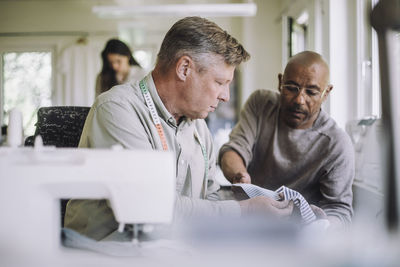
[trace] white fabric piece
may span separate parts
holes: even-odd
[[[234,184],[231,186],[237,186],[241,187],[248,196],[250,198],[256,197],[259,196],[265,196],[271,198],[275,200],[279,200],[281,199],[279,195],[279,193],[260,187],[252,184],[240,183],[236,183],[238,184]]]
[[[284,194],[283,195],[283,200],[293,200],[295,206],[299,208],[302,219],[303,222],[307,224],[312,222],[316,220],[316,217],[310,206],[301,194],[296,191],[286,187],[282,186],[275,191],[273,191],[251,184],[244,184],[240,183],[238,184],[234,184],[231,186],[237,186],[242,188],[247,195],[251,198],[258,196],[263,196],[271,198],[278,201],[281,200],[280,193]]]
[[[52,99],[53,105],[89,106],[93,105],[95,94],[95,83],[97,74],[101,68],[101,59],[100,54],[105,42],[103,39],[97,40],[94,38],[87,38],[86,43],[76,43],[76,42],[61,49],[57,57],[57,64],[55,74],[57,75],[56,80],[56,85],[52,93]]]

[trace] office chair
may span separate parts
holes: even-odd
[[[35,138],[38,134],[42,137],[43,145],[50,145],[58,147],[78,147],[80,138],[86,118],[91,107],[65,106],[53,106],[51,107],[43,107],[38,110],[36,128],[34,135],[26,138],[25,142],[25,146],[33,146]],[[61,199],[61,224],[63,227],[64,221],[64,217],[67,203],[69,199]]]
[[[54,106],[50,107],[43,107],[38,110],[36,128],[34,135],[28,137],[25,141],[25,146],[34,146],[34,140],[37,135],[41,135],[44,145],[52,145],[58,147],[77,147],[79,143],[81,133],[88,113],[90,109],[89,107],[65,106]]]

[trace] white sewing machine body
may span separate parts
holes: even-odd
[[[62,262],[60,258],[70,258],[75,254],[81,256],[86,253],[81,251],[72,252],[61,245],[60,199],[78,198],[83,199],[109,199],[117,221],[121,223],[144,224],[166,224],[172,221],[175,193],[175,172],[173,155],[167,152],[122,150],[88,149],[65,149],[45,148],[38,150],[31,148],[0,148],[0,249],[6,258],[24,257],[28,260],[30,256],[45,259],[58,259],[57,262]]]
[[[361,120],[356,120],[348,122],[346,128],[352,140],[355,150],[355,179],[353,185],[353,206],[355,213],[354,220],[377,220],[383,224],[384,208],[384,179],[385,153],[382,141],[384,138],[384,131],[381,119],[371,118],[366,118]]]

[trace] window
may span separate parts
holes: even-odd
[[[146,26],[141,23],[137,22],[121,22],[118,27],[119,39],[122,40],[126,43],[132,48],[132,52],[135,59],[140,65],[140,66],[146,70],[151,70],[153,62],[157,53],[156,48],[159,44],[153,44],[149,43],[149,39],[148,34],[152,31],[145,30]]]
[[[150,70],[152,66],[152,61],[153,57],[152,50],[150,49],[138,49],[133,51],[133,55],[134,57],[143,68],[147,70]]]
[[[40,106],[51,106],[51,92],[52,70],[52,55],[51,51],[30,52],[1,52],[1,60],[0,68],[1,74],[1,81],[0,85],[1,93],[1,109],[3,113],[2,124],[8,124],[8,111],[13,108],[17,108],[22,112],[24,133],[26,135],[32,135],[34,132],[34,125],[36,121],[36,112]]]
[[[307,41],[308,19],[308,13],[304,10],[297,18],[289,17],[288,20],[289,32],[288,30],[289,36],[289,44],[288,42],[289,48],[289,58],[298,53],[303,51],[307,49]]]
[[[381,104],[380,89],[379,68],[378,45],[377,35],[375,31],[370,25],[369,18],[370,13],[373,7],[379,0],[358,0],[357,4],[358,20],[358,24],[357,28],[358,34],[357,42],[358,52],[358,64],[357,62],[358,70],[358,86],[357,93],[358,99],[357,101],[358,105],[357,114],[359,118],[370,116],[379,117],[381,116]]]

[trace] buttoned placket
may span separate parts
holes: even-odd
[[[176,188],[178,192],[181,192],[184,186],[185,181],[186,179],[188,168],[188,163],[183,152],[181,143],[180,142],[180,137],[181,133],[185,126],[183,121],[180,125],[174,125],[174,121],[175,122],[173,118],[171,118],[168,120],[175,129],[175,136],[179,151],[178,150],[177,175]]]

